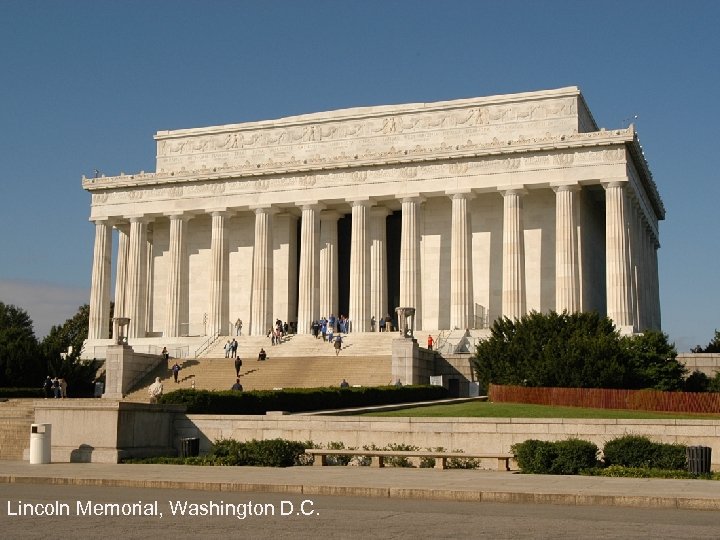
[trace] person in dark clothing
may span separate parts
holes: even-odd
[[[231,388],[232,391],[243,391],[243,388],[240,382],[239,378],[238,378]]]
[[[235,368],[236,372],[236,377],[240,378],[240,373],[242,366],[242,361],[240,357],[236,357],[234,363]]]

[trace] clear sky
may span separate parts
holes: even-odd
[[[155,170],[155,131],[217,125],[359,106],[436,101],[579,85],[600,127],[624,127],[634,118],[645,154],[668,213],[661,227],[659,263],[663,328],[681,351],[709,342],[720,323],[720,301],[718,240],[720,191],[718,122],[720,115],[720,2],[712,0],[644,1],[622,0],[587,1],[333,0],[319,1],[123,0],[1,0],[0,5],[0,300],[24,307],[34,321],[38,338],[73,314],[81,303],[88,303],[94,229],[88,221],[91,197],[81,189],[80,177],[97,169],[108,175]]]

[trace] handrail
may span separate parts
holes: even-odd
[[[210,336],[195,350],[194,357],[197,358],[214,344],[215,341],[220,337],[220,333],[216,331],[216,333]]]

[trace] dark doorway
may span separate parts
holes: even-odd
[[[348,214],[340,218],[337,223],[338,231],[338,243],[337,247],[338,261],[338,311],[337,316],[342,315],[349,316],[350,267],[351,238],[352,226],[352,216]],[[321,316],[327,316],[330,314],[321,314]]]
[[[455,378],[448,378],[448,387],[449,397],[454,398],[460,397],[460,383],[459,379]]]
[[[401,227],[402,223],[401,216],[401,211],[396,211],[386,217],[386,251],[387,263],[388,311],[393,318],[395,309],[399,307],[400,281],[400,261]]]

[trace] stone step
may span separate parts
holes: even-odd
[[[263,362],[255,360],[244,360],[240,377],[244,390],[266,390],[276,388],[338,386],[344,377],[351,385],[372,386],[391,384],[391,356],[350,357],[341,355],[333,357],[273,357]],[[169,369],[156,376],[160,376],[166,393],[179,388],[191,388],[194,381],[195,389],[218,390],[229,390],[235,380],[234,360],[223,358],[204,358],[181,362],[179,382],[175,383]],[[148,402],[147,388],[154,379],[153,375],[142,387],[129,395],[126,400]]]

